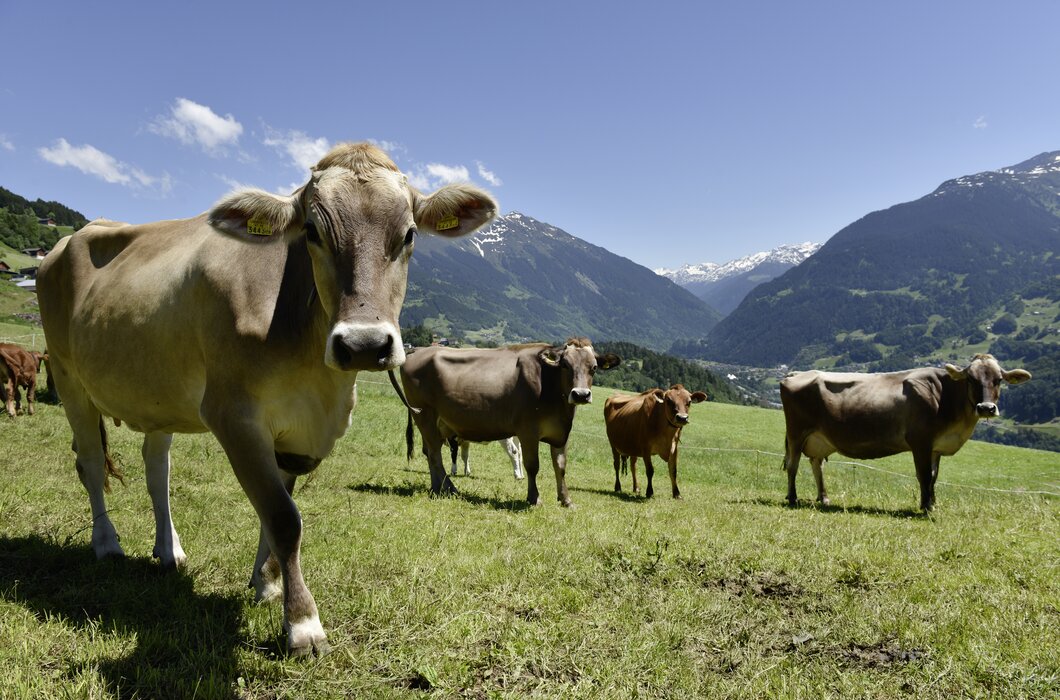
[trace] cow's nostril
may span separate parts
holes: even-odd
[[[381,344],[377,357],[378,361],[380,365],[386,365],[390,357],[394,343],[394,337],[388,334],[382,346]]]
[[[350,364],[353,356],[351,350],[346,344],[341,336],[335,336],[332,341],[332,353],[335,360],[340,366],[346,366]]]

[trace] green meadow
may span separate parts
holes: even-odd
[[[295,492],[304,520],[302,565],[333,649],[323,658],[298,661],[284,658],[279,605],[256,605],[247,586],[259,525],[218,444],[210,435],[178,436],[173,443],[172,514],[189,559],[186,571],[165,573],[151,559],[154,525],[136,433],[111,427],[112,450],[127,474],[107,500],[128,559],[97,562],[91,550],[89,504],[74,470],[69,431],[60,407],[38,403],[38,415],[2,420],[0,510],[0,698],[449,698],[952,698],[1043,698],[1060,696],[1060,461],[1057,454],[971,442],[955,457],[942,459],[935,512],[922,516],[909,454],[857,466],[834,460],[824,469],[833,506],[816,506],[812,474],[804,459],[797,508],[785,506],[786,478],[780,467],[784,416],[778,411],[711,403],[694,406],[678,464],[683,501],[670,500],[665,465],[656,461],[656,498],[649,500],[613,490],[614,476],[601,413],[608,390],[596,388],[593,405],[579,409],[570,443],[568,481],[576,508],[560,508],[550,465],[538,475],[546,505],[530,509],[500,444],[476,445],[471,449],[472,477],[456,476],[459,498],[431,498],[424,458],[405,462],[405,412],[382,375],[363,375],[352,427],[335,451]]]

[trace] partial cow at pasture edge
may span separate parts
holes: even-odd
[[[535,343],[491,349],[459,349],[434,346],[413,352],[401,369],[402,382],[410,404],[421,411],[410,415],[406,431],[408,458],[412,458],[413,444],[412,420],[419,429],[430,472],[432,493],[457,492],[447,475],[442,460],[442,446],[450,437],[476,442],[502,440],[515,435],[520,441],[528,486],[527,500],[532,506],[541,504],[537,483],[540,442],[550,445],[559,502],[566,507],[572,506],[565,479],[567,445],[577,406],[591,403],[593,374],[599,369],[607,370],[620,364],[621,360],[616,354],[598,355],[587,338],[571,338],[562,346]]]
[[[788,502],[796,504],[796,477],[801,455],[809,456],[817,485],[819,501],[828,505],[821,464],[834,452],[856,459],[873,459],[911,451],[920,488],[922,510],[929,511],[935,504],[934,490],[941,456],[953,456],[969,439],[979,419],[1001,415],[997,405],[1002,381],[1017,385],[1032,378],[1024,369],[1003,370],[997,360],[989,354],[979,354],[963,369],[947,363],[944,368],[925,368],[878,374],[843,373],[811,371],[793,373],[779,383],[786,424],[784,464],[788,475]]]
[[[682,430],[689,422],[689,411],[691,404],[706,401],[707,395],[700,391],[692,393],[680,384],[674,384],[667,391],[660,388],[651,389],[634,396],[616,395],[608,398],[603,409],[607,435],[612,449],[616,492],[621,492],[619,473],[622,457],[630,457],[633,493],[639,494],[636,470],[637,457],[644,458],[647,479],[646,497],[652,497],[654,468],[650,456],[657,455],[666,460],[674,499],[681,498],[677,480],[677,465],[678,447]]]
[[[358,371],[396,369],[405,359],[398,319],[406,288],[408,266],[417,233],[464,236],[494,218],[498,206],[489,194],[467,184],[448,185],[427,196],[415,190],[386,154],[369,143],[338,145],[312,169],[309,181],[288,197],[247,189],[226,196],[208,212],[189,219],[131,225],[99,219],[59,242],[40,267],[37,288],[56,386],[74,435],[77,472],[88,494],[92,513],[92,545],[97,557],[124,555],[103,498],[112,465],[106,448],[105,415],[145,434],[142,454],[156,521],[155,555],[164,567],[181,566],[187,558],[172,523],[169,504],[170,448],[173,432],[213,432],[260,519],[259,548],[250,579],[260,601],[281,597],[288,651],[295,655],[325,652],[328,642],[300,568],[301,516],[291,497],[297,476],[314,469],[349,427]]]
[[[0,388],[8,415],[13,418],[21,408],[21,388],[26,388],[27,412],[30,416],[35,413],[36,388],[37,377],[42,366],[48,359],[48,354],[35,351],[29,351],[13,343],[0,343]]]

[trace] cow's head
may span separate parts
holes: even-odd
[[[1018,384],[1031,379],[1031,374],[1025,370],[1019,369],[1004,371],[995,358],[988,354],[978,354],[973,357],[972,362],[964,369],[946,363],[945,368],[950,377],[956,381],[966,383],[969,401],[974,405],[977,416],[983,418],[995,417],[1001,414],[997,405],[1002,381],[1012,384]]]
[[[699,391],[693,393],[688,391],[682,384],[674,384],[667,390],[655,389],[652,393],[656,403],[662,405],[668,423],[677,429],[689,423],[689,409],[691,404],[706,401],[708,396],[703,392]]]
[[[385,153],[369,143],[339,144],[313,168],[310,181],[290,196],[279,196],[259,190],[239,190],[222,199],[209,213],[210,223],[216,228],[246,239],[295,241],[303,237],[308,245],[317,295],[331,322],[323,361],[336,370],[386,370],[402,365],[405,357],[398,320],[406,289],[408,266],[417,232],[453,237],[463,236],[489,222],[496,215],[497,203],[489,194],[469,184],[450,184],[427,196],[418,192]]]
[[[544,365],[560,369],[560,388],[568,403],[578,405],[591,403],[592,399],[591,391],[593,376],[598,369],[608,370],[620,364],[621,358],[614,354],[598,355],[587,338],[569,338],[564,346],[547,348],[539,354],[539,358]]]

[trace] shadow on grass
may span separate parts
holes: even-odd
[[[152,560],[133,558],[98,561],[89,546],[61,546],[38,536],[14,538],[0,537],[0,598],[24,607],[39,620],[57,620],[81,635],[99,639],[110,649],[127,648],[130,638],[136,646],[124,656],[106,652],[77,660],[58,659],[70,681],[86,668],[96,669],[111,693],[119,697],[233,697],[238,675],[236,651],[241,642],[242,602],[239,596],[195,593],[191,576],[180,572],[163,572]]]
[[[350,490],[361,493],[409,497],[423,494],[430,495],[430,487],[426,484],[414,484],[410,482],[395,486],[377,484],[367,483],[354,484],[347,486]],[[487,497],[461,492],[446,496],[436,496],[442,498],[456,498],[476,506],[484,506],[499,510],[520,511],[531,508],[525,499],[504,499],[492,497]]]
[[[848,513],[889,517],[900,519],[931,519],[929,515],[918,509],[910,508],[890,509],[877,507],[856,505],[844,506],[832,504],[826,506],[814,501],[798,501],[794,507],[789,506],[786,499],[775,500],[764,498],[756,498],[752,499],[736,499],[729,502],[734,503],[762,505],[786,509],[810,509],[825,513]]]
[[[605,496],[609,496],[623,501],[630,502],[646,503],[652,500],[642,496],[625,491],[618,491],[603,489],[597,489],[574,487],[568,487],[571,492],[578,492],[591,493]]]

